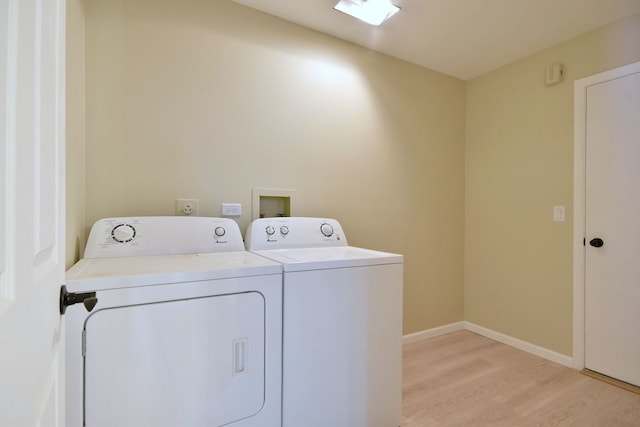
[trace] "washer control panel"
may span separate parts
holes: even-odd
[[[87,243],[84,258],[102,258],[128,256],[138,256],[219,252],[244,251],[244,246],[241,233],[236,222],[231,219],[225,218],[191,217],[176,217],[151,217],[107,218],[97,221],[92,228]]]
[[[347,239],[338,221],[334,219],[302,217],[280,217],[276,218],[263,218],[255,220],[249,225],[245,238],[245,246],[247,250],[284,249],[291,248],[348,246]]]

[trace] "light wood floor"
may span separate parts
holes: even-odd
[[[403,427],[456,426],[524,427],[537,426],[615,427],[640,427],[640,396],[581,374],[577,371],[540,358],[468,331],[459,331],[404,346],[403,399]]]

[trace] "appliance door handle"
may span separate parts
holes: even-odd
[[[67,291],[66,285],[62,285],[60,289],[59,308],[61,315],[65,314],[67,307],[78,303],[83,303],[87,311],[91,312],[96,305],[98,301],[96,296],[96,292],[76,293],[72,293]]]

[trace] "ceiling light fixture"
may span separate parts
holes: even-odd
[[[378,26],[380,25],[400,10],[400,8],[394,5],[388,0],[340,0],[334,7],[334,9],[354,17],[371,25]]]

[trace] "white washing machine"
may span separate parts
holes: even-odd
[[[337,220],[314,218],[272,218],[255,220],[248,228],[244,243],[247,250],[283,264],[283,427],[396,427],[401,425],[402,363],[402,302],[403,256],[348,246],[345,234]]]
[[[66,333],[66,418],[68,427],[176,427],[195,426],[272,427],[281,426],[281,342],[282,278],[280,264],[245,251],[240,231],[234,220],[202,217],[141,217],[137,218],[111,218],[98,221],[91,230],[84,258],[66,272],[66,288],[61,289],[61,311],[65,311]]]

